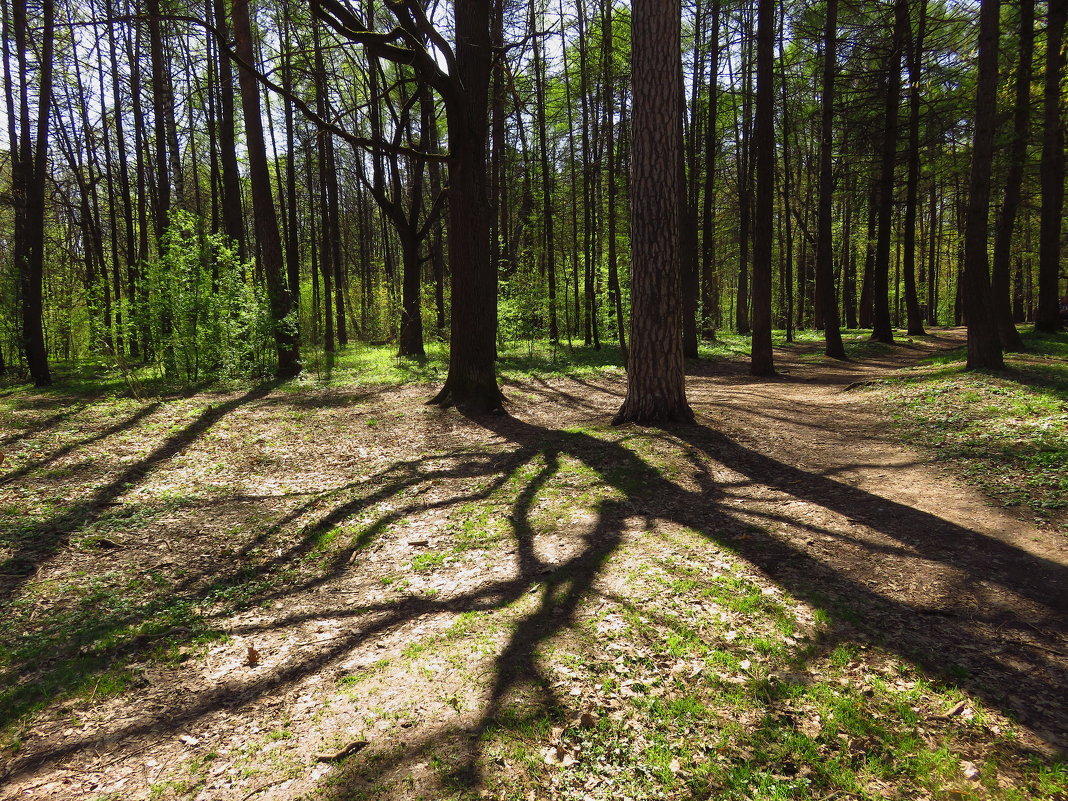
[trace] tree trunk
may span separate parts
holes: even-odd
[[[775,179],[774,160],[775,143],[774,130],[774,102],[775,94],[773,49],[775,20],[775,0],[759,0],[756,48],[756,66],[757,78],[755,112],[756,201],[753,228],[752,342],[750,372],[756,376],[774,375],[772,345],[772,250]]]
[[[284,379],[300,374],[301,366],[299,355],[297,321],[292,318],[293,300],[284,278],[282,246],[273,198],[260,112],[259,85],[255,75],[248,69],[242,68],[238,71],[245,122],[246,142],[257,240],[263,272],[266,280],[278,363],[277,374]],[[248,65],[254,64],[254,58],[248,0],[234,0],[232,12],[236,54]]]
[[[879,187],[878,216],[878,227],[873,269],[872,293],[873,311],[873,323],[872,340],[893,344],[893,333],[889,304],[889,272],[897,135],[901,61],[903,46],[908,29],[908,0],[895,0],[894,7],[895,20],[890,53],[886,67],[886,87]]]
[[[988,270],[988,226],[991,170],[993,155],[996,112],[998,33],[1000,0],[981,0],[975,123],[965,234],[965,250],[962,298],[968,330],[967,369],[1004,369],[1000,340],[991,310]]]
[[[995,227],[995,233],[991,285],[992,310],[1003,348],[1008,351],[1023,351],[1024,344],[1014,323],[1011,302],[1010,262],[1013,233],[1021,196],[1021,189],[1026,161],[1030,119],[1030,91],[1032,72],[1034,25],[1034,0],[1020,0],[1020,25],[1019,48],[1013,115],[1013,137],[1008,149],[1008,169],[1005,181],[1004,197]]]
[[[545,112],[545,72],[541,53],[542,47],[541,37],[535,37],[533,44],[533,64],[536,98],[535,109],[540,163],[544,243],[548,296],[549,339],[551,343],[559,342],[559,328],[557,306],[557,274],[553,200],[553,177],[549,153]],[[530,1],[530,30],[538,30],[538,16],[535,9],[535,0]]]
[[[457,76],[462,91],[455,92],[446,104],[450,149],[449,170],[449,256],[452,284],[451,344],[449,370],[444,386],[430,403],[442,406],[454,405],[470,414],[501,411],[502,397],[495,375],[497,296],[496,269],[492,263],[489,236],[490,209],[486,168],[486,150],[488,130],[488,92],[492,61],[488,0],[467,0],[455,6],[456,54]]]
[[[846,358],[839,325],[838,307],[833,274],[832,214],[834,181],[832,159],[834,100],[838,0],[827,0],[824,38],[823,83],[821,102],[821,123],[819,199],[817,234],[816,275],[818,304],[823,317],[825,338],[825,352],[827,356],[838,359]]]
[[[11,178],[14,207],[14,240],[13,255],[22,303],[22,342],[32,380],[39,387],[51,384],[43,324],[44,225],[46,175],[48,162],[48,139],[51,114],[55,9],[53,0],[43,0],[41,8],[41,51],[39,69],[36,130],[31,132],[29,107],[30,79],[27,64],[29,24],[25,0],[12,0],[16,60],[19,68],[19,127],[15,128],[16,113],[11,92],[12,85],[7,48],[8,36],[4,36],[4,67],[12,165]]]
[[[714,216],[716,159],[718,151],[718,89],[720,54],[720,0],[713,0],[712,4],[710,28],[710,45],[704,149],[704,162],[705,177],[702,200],[702,244],[701,285],[702,333],[705,338],[714,337],[719,315],[719,300],[716,278],[716,246]]]
[[[1059,317],[1059,300],[1061,233],[1064,202],[1065,152],[1064,123],[1061,112],[1062,97],[1060,87],[1064,69],[1063,38],[1068,10],[1068,0],[1048,0],[1048,12],[1044,98],[1043,146],[1041,158],[1041,204],[1038,281],[1038,301],[1034,329],[1045,332],[1059,331],[1062,327]]]
[[[684,359],[682,354],[678,226],[680,217],[679,164],[683,154],[678,121],[680,114],[680,0],[634,0],[632,15],[632,163],[631,241],[632,253],[631,290],[632,299],[631,338],[627,396],[612,423],[644,423],[694,420],[685,395]]]
[[[906,189],[906,203],[904,217],[904,246],[902,270],[904,281],[907,326],[908,336],[924,336],[925,332],[918,298],[916,280],[916,237],[918,210],[918,189],[920,173],[919,135],[920,127],[920,96],[921,72],[927,15],[927,0],[919,2],[919,20],[916,34],[912,39],[909,56],[909,135]]]

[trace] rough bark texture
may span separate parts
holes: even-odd
[[[772,242],[773,236],[775,176],[774,106],[775,92],[773,69],[773,56],[775,0],[759,0],[758,8],[756,69],[757,77],[754,130],[756,170],[756,197],[753,233],[752,308],[752,338],[750,372],[754,375],[771,375],[775,373],[772,350]]]
[[[823,319],[825,332],[825,353],[832,358],[845,359],[845,353],[839,325],[838,309],[833,274],[832,207],[834,183],[832,157],[835,58],[837,38],[837,0],[827,0],[824,39],[823,85],[821,103],[820,190],[817,230],[816,278],[818,300]]]
[[[632,120],[631,287],[632,299],[631,336],[627,394],[613,424],[690,421],[694,418],[686,399],[681,330],[679,243],[680,192],[678,186],[682,148],[679,126],[680,72],[678,68],[680,49],[680,6],[678,0],[637,0],[633,3],[632,50],[633,97]]]
[[[1009,147],[1008,170],[1006,175],[1004,197],[996,225],[991,285],[993,313],[1004,350],[1023,351],[1023,342],[1013,320],[1010,292],[1010,253],[1014,227],[1020,200],[1030,121],[1030,88],[1032,72],[1034,25],[1034,0],[1020,0],[1020,20],[1019,59],[1016,72],[1015,103],[1013,111],[1013,137]]]
[[[281,377],[293,377],[301,371],[296,323],[289,318],[294,303],[284,278],[282,246],[274,204],[264,141],[259,101],[259,85],[255,75],[246,68],[238,71],[244,117],[256,235],[268,291],[278,363],[277,374]],[[255,64],[249,15],[248,0],[233,0],[233,25],[236,54],[247,64]]]
[[[990,180],[994,141],[996,106],[999,0],[983,0],[980,10],[978,73],[973,151],[966,218],[964,269],[961,290],[968,331],[967,369],[1002,369],[1004,365],[1000,342],[991,311],[989,299],[988,231]]]
[[[1054,332],[1062,329],[1058,313],[1061,234],[1064,201],[1065,149],[1064,123],[1062,118],[1060,85],[1064,69],[1063,37],[1068,9],[1068,0],[1049,0],[1046,51],[1046,66],[1044,88],[1044,127],[1041,163],[1041,189],[1042,203],[1040,225],[1039,260],[1039,294],[1035,322],[1036,331]]]

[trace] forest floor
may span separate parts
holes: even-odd
[[[1004,508],[964,479],[912,428],[923,410],[952,408],[955,393],[903,397],[941,367],[920,361],[961,346],[963,332],[952,328],[890,348],[854,348],[856,359],[835,364],[809,346],[777,349],[780,377],[752,378],[739,357],[693,363],[687,389],[698,423],[661,429],[608,426],[626,387],[618,368],[507,379],[508,416],[475,419],[425,406],[427,385],[323,386],[313,378],[272,387],[137,399],[120,392],[106,398],[15,388],[0,390],[0,531],[4,535],[0,575],[0,798],[81,799],[619,799],[1066,799],[1068,786],[1068,539],[1058,502]],[[1046,465],[1054,484],[1065,481],[1063,462]],[[879,383],[905,369],[912,385]],[[1052,424],[1065,433],[1064,397]],[[979,472],[999,473],[996,458]]]

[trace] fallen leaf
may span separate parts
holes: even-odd
[[[979,770],[974,763],[966,760],[962,760],[960,766],[964,777],[970,781],[978,781],[980,774]]]
[[[674,774],[679,773],[681,769],[681,765],[678,758],[673,758],[669,765],[669,770]]]
[[[194,746],[200,743],[198,738],[193,737],[189,735],[180,735],[179,740],[183,743],[190,746]]]

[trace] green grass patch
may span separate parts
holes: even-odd
[[[882,382],[881,391],[904,438],[928,448],[1004,505],[1025,507],[1041,519],[1063,521],[1068,502],[1068,334],[1050,335],[1025,334],[1028,353],[1006,355],[1006,372],[965,371],[963,350],[941,354],[903,377]]]

